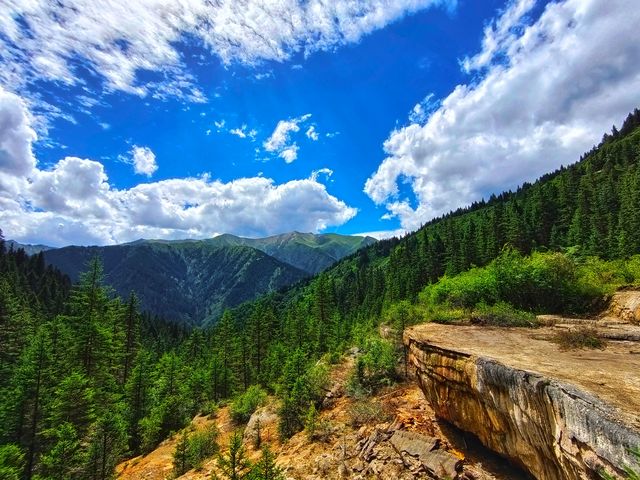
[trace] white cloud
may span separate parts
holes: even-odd
[[[312,171],[312,173],[310,177],[313,181],[317,181],[321,175],[324,175],[328,180],[332,176],[334,172],[330,169],[325,167],[317,170]]]
[[[130,152],[131,156],[130,161],[134,167],[134,172],[137,174],[145,175],[150,178],[158,168],[156,161],[156,157],[154,153],[150,148],[146,147],[134,146]]]
[[[1,132],[13,135],[11,144],[18,143],[22,148],[5,150],[0,175],[0,224],[8,237],[21,241],[54,245],[75,244],[108,244],[129,241],[139,238],[203,238],[226,232],[249,236],[262,236],[293,230],[316,232],[348,222],[358,211],[328,193],[325,186],[313,177],[276,184],[274,180],[260,176],[225,182],[203,175],[199,177],[180,178],[140,184],[128,189],[117,189],[110,183],[102,163],[93,160],[67,156],[48,170],[38,169],[30,148],[35,135],[30,127],[29,115],[23,102],[14,95],[3,95],[0,108]],[[137,148],[148,161],[149,151],[143,147],[133,147],[132,159]]]
[[[286,163],[291,163],[297,159],[298,152],[299,148],[295,143],[281,150],[279,154],[279,157],[285,160]]]
[[[243,124],[240,128],[229,129],[229,133],[237,136],[243,139],[249,137],[251,141],[255,141],[258,131],[254,129],[249,130],[247,125]]]
[[[234,129],[229,130],[229,133],[237,136],[241,138],[246,138],[246,133],[245,135],[244,129],[236,128]],[[245,127],[247,126],[242,126]]]
[[[514,2],[485,34],[482,51],[467,62],[469,68],[483,68],[483,75],[471,85],[458,85],[424,123],[413,123],[392,133],[383,145],[387,156],[367,182],[364,190],[376,203],[385,205],[390,214],[399,217],[403,228],[412,230],[433,217],[492,193],[515,187],[524,181],[530,181],[555,168],[577,161],[580,154],[599,141],[603,133],[622,120],[640,101],[640,42],[636,42],[640,13],[631,0],[568,0],[548,4],[538,20],[525,27],[520,26],[531,2]],[[399,195],[398,184],[403,179],[408,181],[419,205],[415,208]]]
[[[306,134],[307,138],[308,138],[313,141],[317,141],[319,139],[319,135],[317,131],[315,130],[315,126],[311,125],[307,130],[305,134]]]
[[[194,79],[186,70],[178,46],[187,37],[194,39],[227,64],[238,62],[251,65],[264,61],[283,61],[300,52],[307,54],[359,41],[363,36],[413,12],[433,6],[454,7],[456,0],[398,0],[391,2],[384,0],[308,0],[221,0],[214,2],[207,0],[188,0],[177,2],[161,0],[111,0],[105,3],[94,0],[71,0],[63,2],[52,2],[48,0],[4,0],[0,6],[0,83],[19,89],[36,80],[55,81],[70,85],[80,83],[75,66],[79,64],[101,76],[108,90],[119,90],[138,95],[182,96],[191,101],[204,101],[204,96],[194,85]],[[138,71],[161,72],[165,81],[146,84],[140,82]]]
[[[277,124],[272,134],[263,144],[264,149],[268,152],[277,153],[279,157],[284,159],[286,163],[291,163],[297,159],[297,153],[299,148],[295,142],[291,144],[290,140],[291,134],[300,131],[300,124],[302,124],[311,118],[311,114],[308,113],[301,116],[287,120],[280,120]]]
[[[394,230],[373,231],[353,234],[352,236],[361,236],[366,237],[366,236],[374,238],[378,240],[388,239],[394,237],[400,238],[404,236],[409,232],[403,229],[398,229]]]
[[[470,58],[466,57],[461,64],[466,72],[483,68],[491,64],[491,63],[499,53],[508,53],[509,46],[517,43],[519,34],[525,26],[525,15],[535,7],[536,0],[510,0],[507,6],[499,17],[491,24],[485,27],[481,52]]]
[[[36,139],[36,133],[31,127],[31,121],[25,104],[21,98],[5,90],[0,85],[0,172],[12,175],[29,175],[36,165],[36,160],[32,150],[32,144]]]
[[[224,119],[219,121],[214,121],[214,123],[215,127],[219,130],[223,128],[224,128],[226,123]]]
[[[430,93],[420,102],[415,105],[409,114],[409,121],[413,123],[424,123],[432,112],[438,108],[439,104],[434,98],[434,94]]]

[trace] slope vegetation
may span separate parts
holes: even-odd
[[[238,246],[228,247],[216,246],[201,242],[166,243],[158,242],[142,242],[131,244],[102,247],[67,247],[44,252],[46,261],[56,266],[76,280],[94,255],[102,259],[107,283],[113,287],[118,295],[125,297],[134,291],[140,299],[141,308],[169,319],[190,325],[204,324],[218,317],[226,307],[234,306],[262,294],[288,286],[306,277],[307,273],[250,247]]]

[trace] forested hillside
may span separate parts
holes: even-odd
[[[606,259],[626,257],[640,252],[640,128],[640,112],[637,108],[624,122],[620,129],[614,128],[612,134],[605,135],[600,145],[582,157],[579,162],[544,176],[533,184],[526,184],[514,192],[506,192],[431,221],[417,231],[399,241],[392,239],[362,250],[326,273],[326,281],[331,283],[338,309],[344,314],[368,317],[379,314],[383,305],[404,299],[415,300],[424,286],[446,274],[450,276],[476,266],[487,265],[509,244],[525,255],[534,250],[560,250],[570,247],[581,255],[593,255]]]
[[[234,306],[268,292],[290,285],[308,276],[305,272],[252,248],[244,246],[218,246],[200,242],[138,242],[129,244],[101,247],[65,247],[44,252],[46,260],[67,273],[72,279],[77,280],[89,261],[96,256],[103,262],[105,275],[108,283],[120,296],[125,297],[132,291],[139,297],[142,309],[149,311],[181,324],[189,326],[202,325],[213,319],[219,318],[224,308]]]
[[[330,234],[320,235],[293,232],[261,239],[251,239],[228,235],[222,235],[211,239],[178,241],[142,240],[126,244],[101,247],[72,246],[44,251],[45,260],[70,276],[73,281],[77,281],[91,259],[96,256],[101,259],[108,284],[123,298],[133,291],[137,294],[142,309],[187,326],[202,326],[219,319],[225,308],[233,307],[264,294],[284,288],[324,269],[361,247],[375,242],[373,238]]]

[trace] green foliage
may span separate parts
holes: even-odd
[[[233,420],[236,424],[246,423],[257,408],[265,403],[268,394],[260,387],[255,385],[249,387],[246,391],[235,398],[230,407],[230,413]]]
[[[220,479],[237,480],[250,479],[252,474],[252,463],[247,459],[245,450],[242,441],[242,431],[236,430],[230,438],[227,454],[219,453],[217,457],[218,466],[222,472],[223,477],[213,476],[214,479]]]
[[[349,408],[349,417],[351,425],[356,428],[368,424],[385,422],[391,418],[390,412],[386,412],[382,403],[376,400],[368,399],[362,399],[352,404]]]
[[[83,449],[81,443],[81,439],[74,425],[68,421],[52,427],[46,431],[45,437],[51,445],[50,449],[41,456],[40,460],[42,475],[46,478],[53,478],[63,480],[70,480],[76,478],[81,474],[82,468],[86,461],[86,453]]]
[[[516,309],[506,302],[498,302],[493,305],[488,305],[481,303],[475,307],[471,316],[471,322],[485,325],[505,327],[536,327],[538,323],[535,315],[529,312]]]
[[[285,365],[284,372],[279,393],[283,401],[279,410],[280,419],[279,430],[280,437],[285,439],[304,428],[305,417],[311,404],[317,407],[325,395],[329,379],[328,372],[328,366],[321,361],[309,366],[305,357],[299,349]]]
[[[309,408],[305,417],[304,427],[309,440],[314,440],[316,432],[318,421],[318,412],[313,402],[309,407]]]
[[[261,457],[252,470],[250,476],[251,480],[284,480],[285,476],[283,470],[275,464],[275,456],[270,449],[268,445],[264,445],[261,450]]]
[[[186,428],[180,435],[180,438],[175,448],[173,457],[174,469],[174,475],[179,476],[191,469],[200,468],[203,461],[217,453],[219,449],[217,442],[219,431],[214,424],[202,430],[189,433]]]
[[[3,445],[0,445],[0,478],[4,480],[20,480],[24,471],[25,457],[24,453],[17,445],[11,444],[7,444]]]
[[[362,342],[362,354],[357,358],[354,375],[350,381],[356,383],[359,387],[370,394],[382,387],[390,385],[396,379],[396,370],[397,356],[393,345],[388,341],[376,336],[371,335]]]
[[[486,267],[472,269],[452,277],[445,276],[437,282],[426,287],[419,296],[427,319],[446,323],[473,316],[481,323],[510,326],[532,326],[534,322],[530,313],[563,313],[572,314],[589,312],[599,309],[605,296],[624,284],[638,282],[637,267],[640,256],[634,256],[628,261],[613,260],[607,261],[592,257],[582,258],[571,253],[536,252],[526,257],[511,249],[507,249]]]

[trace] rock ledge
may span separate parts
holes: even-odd
[[[483,444],[519,465],[541,480],[598,478],[597,472],[602,469],[622,478],[620,467],[635,464],[627,449],[640,446],[640,407],[640,355],[633,354],[638,345],[628,341],[616,342],[602,351],[583,351],[563,352],[549,340],[553,333],[553,328],[533,330],[426,324],[407,329],[404,342],[409,346],[409,360],[416,370],[417,378],[426,398],[438,416],[477,436]]]

